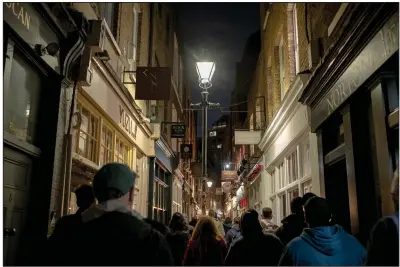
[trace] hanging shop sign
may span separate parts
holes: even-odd
[[[181,159],[191,159],[193,154],[193,148],[192,144],[181,144],[180,147],[180,151]]]
[[[235,145],[256,145],[260,142],[261,138],[261,131],[245,130],[236,130],[234,131]]]
[[[186,129],[186,125],[182,124],[176,124],[171,126],[171,138],[183,138],[185,137]]]
[[[243,209],[247,209],[248,207],[248,201],[247,197],[244,197],[240,200],[239,205],[242,210]]]
[[[125,111],[121,105],[120,106],[120,122],[119,120],[120,125],[131,137],[135,139],[136,137],[137,129],[137,125],[134,119]]]
[[[137,78],[136,83],[136,88],[135,99],[142,100],[170,100],[171,96],[171,77],[170,68],[166,67],[137,67],[136,74]]]
[[[233,181],[237,180],[238,177],[237,172],[238,171],[227,170],[223,170],[221,173],[221,182]]]

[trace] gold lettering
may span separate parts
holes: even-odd
[[[17,3],[13,3],[12,6],[12,10],[15,16],[18,16],[17,12],[15,10],[15,4],[20,5]]]
[[[27,11],[25,14],[25,24],[24,24],[29,31],[30,29],[30,18],[31,18],[28,13]]]
[[[123,119],[124,111],[122,107],[120,105],[120,123],[124,124],[123,123]]]
[[[24,22],[24,11],[22,6],[21,8],[18,15],[18,19],[20,19],[23,25],[25,25]]]
[[[6,3],[6,5],[9,9],[10,8],[12,7],[12,3]]]

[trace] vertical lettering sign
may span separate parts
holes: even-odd
[[[171,138],[184,138],[185,136],[186,130],[186,126],[183,124],[176,124],[171,126]]]
[[[316,106],[312,112],[312,130],[314,130],[331,114],[351,95],[382,65],[399,49],[399,41],[398,14],[396,13],[382,28],[356,58],[327,94],[324,100],[323,100]]]
[[[132,138],[136,138],[137,130],[137,125],[134,119],[125,111],[121,105],[120,106],[120,120],[119,122],[122,127]]]

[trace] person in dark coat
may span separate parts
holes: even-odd
[[[134,266],[138,265],[155,266],[166,265],[171,267],[174,263],[168,243],[161,233],[155,230],[141,218],[132,212],[131,205],[133,198],[135,175],[127,165],[118,163],[110,163],[105,165],[95,174],[93,182],[93,188],[95,196],[99,203],[91,207],[82,213],[82,227],[77,233],[71,237],[75,244],[74,249],[77,251],[70,256],[64,255],[64,259],[70,258],[70,260],[57,265],[112,266]]]
[[[398,170],[396,170],[392,183],[391,192],[393,203],[394,203],[395,211],[391,216],[387,216],[380,219],[371,230],[371,235],[368,243],[366,263],[367,266],[399,266],[399,179]]]
[[[281,241],[284,245],[288,244],[291,240],[299,236],[302,232],[306,225],[304,218],[303,206],[302,197],[295,197],[291,202],[290,209],[291,207],[291,214],[282,220],[282,225],[276,230],[275,234]]]
[[[231,246],[225,261],[225,265],[230,266],[276,266],[278,263],[283,249],[283,245],[277,237],[271,234],[264,234],[259,221],[259,216],[257,212],[251,209],[245,212],[242,216],[240,224],[242,238],[234,242]]]
[[[194,228],[195,228],[198,220],[196,217],[192,217],[192,219],[189,223],[189,225],[193,227]]]
[[[236,217],[232,226],[227,232],[225,236],[225,241],[227,245],[228,250],[229,249],[232,243],[240,238],[241,238],[240,225],[240,217]]]
[[[159,232],[165,237],[167,237],[170,233],[170,229],[162,223],[159,222],[150,218],[145,218],[144,221],[150,225],[153,229]]]
[[[86,210],[91,206],[95,204],[95,198],[92,186],[87,185],[83,185],[75,190],[75,194],[77,199],[77,204],[78,208],[79,208],[75,214],[63,216],[63,217],[59,219],[55,226],[54,230],[52,234],[49,238],[47,244],[49,252],[46,257],[49,264],[58,260],[63,255],[58,255],[58,252],[69,250],[76,245],[72,243],[66,242],[66,240],[70,240],[70,236],[76,233],[82,226],[82,221],[81,217],[82,213]],[[57,252],[52,250],[57,249]],[[63,247],[65,249],[60,249]]]
[[[181,266],[186,249],[190,239],[190,235],[187,231],[187,227],[186,222],[184,217],[180,212],[175,212],[172,217],[169,226],[171,233],[167,236],[167,240],[170,246],[172,254],[174,258],[175,266]]]
[[[300,236],[295,238],[286,246],[279,263],[280,266],[359,266],[363,265],[365,258],[365,249],[356,238],[345,232],[340,225],[331,226],[331,215],[327,201],[319,197],[313,197],[306,202],[305,209],[305,217],[308,224],[309,228],[305,228]]]
[[[201,218],[200,219],[195,228],[191,239],[186,250],[183,262],[183,266],[222,266],[227,252],[227,248],[223,236],[220,235],[217,229],[214,220],[210,217],[206,216]]]

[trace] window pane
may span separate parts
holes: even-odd
[[[36,134],[38,121],[39,117],[40,97],[42,93],[42,77],[36,68],[16,49],[14,48],[12,62],[7,61],[11,66],[10,80],[8,86],[4,88],[4,130],[14,135],[19,139],[36,145]],[[12,46],[7,46],[12,49]]]

